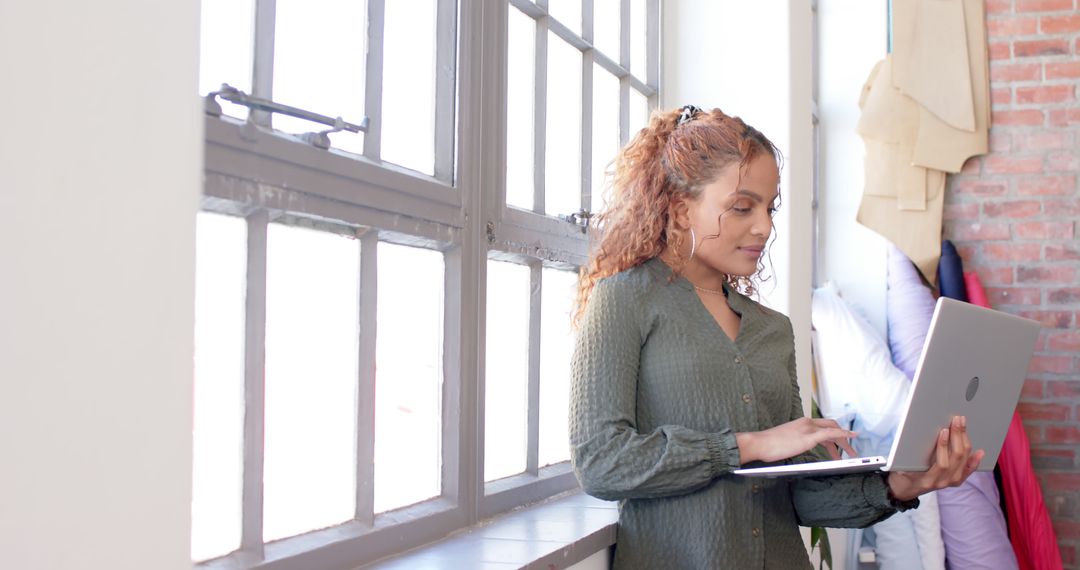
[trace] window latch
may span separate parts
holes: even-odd
[[[368,118],[364,117],[359,124],[348,123],[341,117],[331,117],[295,107],[289,106],[266,99],[251,96],[238,89],[227,84],[222,84],[219,90],[208,93],[205,97],[205,112],[212,116],[219,116],[223,113],[217,98],[247,107],[252,110],[258,110],[286,115],[332,127],[325,131],[302,133],[299,138],[317,147],[325,149],[330,148],[329,133],[344,131],[356,133],[366,132],[369,124]]]
[[[582,228],[583,233],[588,228],[590,221],[594,214],[583,208],[573,213],[561,216],[560,218],[567,222],[574,224]]]

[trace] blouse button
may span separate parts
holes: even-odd
[[[758,537],[760,534],[760,529],[758,528],[753,528],[752,530],[752,534],[754,537]]]
[[[740,356],[736,356],[733,361],[737,364],[741,364],[742,362],[742,360]]]
[[[752,493],[756,494],[756,493],[760,492],[761,487],[760,486],[759,484],[755,484],[753,485],[752,486]]]
[[[742,399],[745,403],[749,404],[750,403],[752,399],[750,395],[748,394],[742,394]]]

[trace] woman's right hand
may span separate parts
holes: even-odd
[[[840,459],[840,449],[844,450],[852,457],[858,456],[847,440],[856,436],[855,432],[841,428],[836,421],[828,419],[814,419],[803,417],[760,432],[741,432],[736,434],[740,455],[740,462],[744,464],[754,461],[774,462],[790,458],[812,449],[822,444],[833,459]]]

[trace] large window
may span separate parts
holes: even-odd
[[[204,0],[201,93],[207,95],[205,196],[198,224],[193,529],[192,556],[206,568],[316,568],[356,566],[427,542],[495,514],[574,488],[566,436],[572,306],[578,266],[586,259],[589,214],[602,205],[602,172],[657,100],[658,0],[571,0],[490,2],[485,0]]]

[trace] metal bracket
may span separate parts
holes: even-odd
[[[591,218],[595,215],[589,211],[583,208],[573,213],[561,216],[558,218],[581,227],[583,233],[585,233],[590,223]]]

